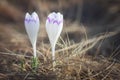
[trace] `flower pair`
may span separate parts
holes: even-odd
[[[54,61],[55,59],[55,46],[58,39],[62,30],[63,26],[63,15],[62,14],[58,12],[58,13],[53,12],[49,14],[46,20],[46,29],[48,36],[52,49],[52,57]],[[34,56],[35,58],[36,56],[36,46],[38,31],[39,33],[40,22],[39,18],[36,12],[34,12],[30,15],[29,13],[26,13],[25,18],[25,28],[28,35],[33,48]]]

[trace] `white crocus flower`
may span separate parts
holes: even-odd
[[[54,61],[55,59],[55,46],[58,39],[62,30],[63,26],[63,15],[62,14],[58,12],[58,13],[53,12],[49,14],[46,21],[46,29],[50,42],[52,49],[52,57]]]
[[[34,12],[30,15],[29,13],[26,13],[25,18],[25,22],[24,20],[25,26],[25,28],[28,35],[33,48],[34,56],[35,58],[36,56],[36,45],[37,37],[39,29],[39,25],[40,21],[39,23],[39,18],[36,12]]]

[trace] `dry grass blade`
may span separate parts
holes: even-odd
[[[110,32],[106,34],[92,39],[86,40],[84,41],[83,39],[83,41],[79,43],[79,46],[72,52],[72,56],[71,54],[70,57],[74,57],[79,54],[81,55],[87,51],[92,48],[101,40],[115,35],[119,33],[120,32]],[[86,46],[87,46],[87,47],[86,48]]]

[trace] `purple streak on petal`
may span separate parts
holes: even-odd
[[[35,22],[36,24],[36,20],[34,19],[25,19],[25,21],[29,23],[30,22]]]
[[[49,23],[51,22],[50,18],[48,17],[47,19]]]
[[[55,20],[48,17],[47,19],[49,23],[53,22]]]
[[[55,24],[55,23],[59,25],[64,21],[62,20],[60,21],[52,19],[48,17],[47,19],[49,23],[51,23]]]
[[[55,20],[53,23],[54,25],[55,23],[59,25],[63,22],[62,20],[60,21]]]

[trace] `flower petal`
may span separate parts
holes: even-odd
[[[59,37],[63,27],[63,15],[58,12],[59,13],[52,12],[54,13],[50,13],[48,16],[50,19],[50,21],[47,19],[46,22],[46,29],[50,42],[52,47],[55,46],[56,43]],[[53,18],[53,21],[51,21],[52,20]]]
[[[25,25],[26,31],[29,37],[31,44],[34,45],[36,44],[37,36],[39,29],[39,18],[37,14],[38,13],[33,12],[35,13],[32,13],[32,15],[29,15],[29,13],[26,13],[25,20]]]
[[[25,18],[25,22],[29,22],[29,21],[31,17],[32,16],[28,13],[26,13]]]

